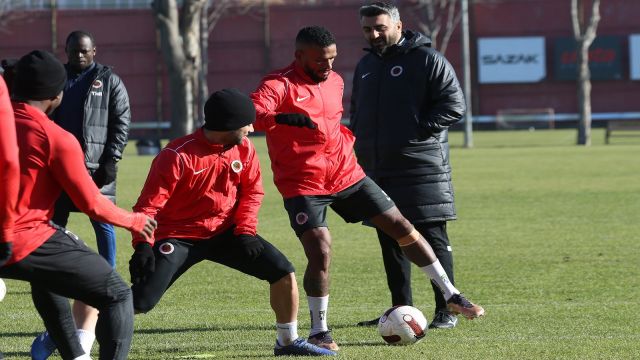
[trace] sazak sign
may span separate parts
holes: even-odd
[[[629,37],[630,75],[631,79],[636,80],[640,80],[640,34],[635,34],[629,36]]]
[[[546,74],[545,42],[544,37],[503,37],[499,38],[479,38],[478,44],[479,83],[519,83],[538,82],[544,79]]]

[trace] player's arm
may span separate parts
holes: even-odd
[[[164,148],[156,157],[153,161],[146,180],[139,197],[133,208],[134,211],[143,213],[155,220],[157,214],[164,206],[171,196],[183,171],[183,164],[180,157],[174,150]],[[145,238],[133,233],[132,244],[135,249],[139,243],[146,242],[153,246],[155,240],[153,236]]]
[[[61,138],[50,138],[50,153],[49,166],[55,178],[69,196],[78,209],[97,221],[109,223],[127,229],[144,237],[150,236],[157,225],[154,220],[141,213],[131,213],[116,206],[100,193],[98,189],[87,172],[84,163],[84,157],[79,144],[69,133],[61,132]]]
[[[14,117],[6,86],[4,81],[0,76],[0,183],[2,186],[0,189],[0,224],[1,228],[0,237],[0,242],[5,243],[11,243],[13,236],[13,226],[15,211],[19,190],[19,180],[20,172],[18,154],[18,150]]]
[[[421,126],[434,133],[442,131],[457,122],[461,120],[466,110],[466,106],[463,93],[453,68],[443,55],[435,51],[427,53],[428,60],[426,63],[426,70],[428,71],[427,82],[427,97],[423,106],[429,109],[426,119],[421,119]]]
[[[245,141],[250,144],[249,154],[247,162],[247,169],[241,172],[240,188],[238,194],[238,206],[235,215],[235,221],[236,227],[234,231],[235,235],[243,234],[256,235],[258,220],[258,214],[264,194],[261,176],[260,166],[257,154],[254,147],[246,138]]]
[[[250,96],[253,101],[256,108],[256,120],[253,126],[256,131],[265,131],[276,125],[275,124],[275,117],[277,114],[279,108],[283,102],[287,93],[287,87],[288,85],[284,79],[276,78],[266,78]]]

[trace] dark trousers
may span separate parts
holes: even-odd
[[[411,263],[405,256],[397,242],[393,239],[379,230],[377,230],[379,242],[380,242],[385,269],[387,277],[387,283],[391,293],[392,305],[413,305],[411,285]],[[454,284],[453,259],[446,228],[446,222],[438,222],[414,224],[417,231],[427,240],[448,276],[452,284]],[[447,305],[443,295],[439,288],[432,282],[436,306],[435,311],[446,311]]]
[[[145,313],[153,309],[170,286],[191,267],[205,259],[228,267],[273,284],[294,271],[294,267],[289,261],[278,249],[258,235],[259,239],[265,247],[256,259],[251,259],[237,243],[232,229],[208,240],[193,241],[182,239],[165,239],[157,241],[153,247],[155,258],[155,271],[142,282],[133,284],[132,289],[134,300],[134,307],[137,313]]]
[[[31,285],[33,302],[63,359],[72,359],[84,353],[75,333],[76,329],[68,298],[80,300],[99,310],[99,317],[96,330],[96,337],[100,346],[100,359],[127,359],[133,333],[133,310],[131,290],[123,280],[100,255],[96,254],[74,235],[66,230],[59,229],[49,239],[25,258],[16,263],[0,268],[0,277],[28,281]]]

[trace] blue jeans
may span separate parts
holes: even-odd
[[[99,254],[110,264],[112,268],[115,268],[116,262],[116,243],[115,230],[113,225],[96,221],[92,219],[90,219],[92,225],[94,229]],[[69,209],[63,206],[56,206],[53,217],[51,221],[55,224],[62,227],[66,227],[70,213]]]

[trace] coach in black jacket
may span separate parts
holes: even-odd
[[[65,46],[68,61],[65,66],[67,77],[62,102],[52,117],[57,124],[74,135],[81,145],[87,170],[102,193],[115,203],[117,163],[121,158],[128,140],[130,120],[130,110],[128,94],[122,81],[110,68],[93,61],[96,51],[93,35],[84,31],[74,31],[68,35]],[[77,300],[73,306],[74,315],[81,344],[88,354],[95,337],[95,326],[97,319],[97,312]],[[99,253],[115,268],[116,244],[115,231],[113,225],[90,220],[95,232]],[[76,208],[67,195],[63,193],[56,203],[52,221],[62,227],[66,226],[70,212],[76,212]],[[45,332],[45,336],[38,336],[32,345],[32,358],[37,359],[47,358],[55,346]]]
[[[431,40],[420,33],[403,30],[397,7],[380,1],[360,8],[360,16],[363,33],[372,46],[357,65],[354,75],[350,114],[350,126],[356,137],[355,150],[360,164],[371,178],[375,180],[394,201],[404,215],[429,242],[450,279],[454,281],[452,254],[445,223],[456,218],[449,160],[448,127],[461,120],[466,109],[462,92],[452,67],[444,57],[431,47]],[[378,231],[389,288],[391,292],[393,305],[412,305],[410,277],[410,264],[395,241]],[[457,318],[449,313],[443,296],[434,284],[436,311],[431,327],[450,328],[456,326]],[[363,322],[358,325],[373,325],[377,320]]]

